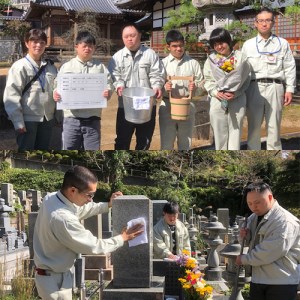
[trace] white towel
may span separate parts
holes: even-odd
[[[137,224],[142,224],[144,225],[144,229],[143,233],[133,239],[128,241],[129,245],[129,247],[138,246],[136,245],[144,244],[148,243],[147,233],[146,226],[146,222],[144,218],[142,217],[134,219],[133,219],[127,222],[127,229],[131,228],[132,227]]]

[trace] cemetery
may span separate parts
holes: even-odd
[[[144,217],[147,222],[147,229],[148,243],[132,247],[124,246],[111,254],[103,255],[82,255],[76,260],[74,289],[77,299],[105,299],[109,300],[122,299],[126,300],[179,299],[185,299],[179,280],[180,274],[180,268],[175,261],[167,261],[160,259],[153,259],[152,241],[153,237],[153,226],[162,216],[162,209],[167,200],[151,200],[144,196],[132,195],[134,196],[122,196],[115,200],[111,213],[94,216],[84,221],[84,226],[92,232],[97,238],[107,238],[117,234],[122,230],[121,226],[136,217]],[[193,256],[197,259],[201,270],[205,275],[205,280],[214,288],[213,299],[244,299],[241,292],[245,283],[249,282],[249,278],[245,278],[243,269],[239,270],[236,287],[235,296],[230,298],[230,293],[235,284],[237,267],[234,262],[236,257],[240,252],[241,245],[236,241],[240,225],[244,218],[238,215],[233,226],[229,226],[229,209],[221,208],[214,212],[210,211],[210,218],[194,214],[192,207],[188,214],[180,213],[180,219],[187,227],[189,232]],[[26,268],[33,268],[33,245],[32,241],[35,222],[42,199],[42,192],[33,190],[14,192],[12,183],[1,183],[0,212],[0,260],[4,277],[1,288],[10,289],[16,270],[16,262],[18,258]],[[17,228],[12,227],[9,213],[13,211],[16,202],[24,208],[28,216],[26,221],[22,212],[17,213]],[[200,232],[207,248],[199,249],[199,242]],[[26,273],[33,277],[34,272],[26,269]],[[93,292],[95,298],[89,298]],[[28,223],[27,230],[24,223]],[[91,282],[87,286],[86,282]]]

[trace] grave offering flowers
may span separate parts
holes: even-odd
[[[226,92],[230,92],[234,93],[238,91],[242,88],[245,82],[250,82],[250,66],[245,57],[239,52],[233,51],[229,57],[225,57],[217,53],[213,53],[209,55],[209,60],[212,74],[216,82],[217,87],[218,91]],[[227,114],[228,110],[228,101],[225,99],[221,99],[221,107]]]
[[[200,271],[198,262],[195,258],[191,257],[189,251],[183,250],[183,252],[178,258],[176,262],[180,266],[181,270],[181,277],[177,280],[179,280],[183,289],[186,300],[207,300],[212,299],[212,294],[213,290],[212,286],[208,285],[203,278],[204,274]]]

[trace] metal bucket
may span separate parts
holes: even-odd
[[[130,122],[137,124],[145,123],[151,120],[152,111],[155,99],[154,98],[155,93],[152,89],[145,87],[133,87],[129,88],[125,88],[122,93],[124,107],[125,115],[125,119]]]

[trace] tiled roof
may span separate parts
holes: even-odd
[[[35,3],[41,6],[56,7],[62,7],[67,11],[88,11],[97,13],[110,14],[122,14],[122,11],[118,8],[114,4],[112,0],[36,0],[36,2]]]

